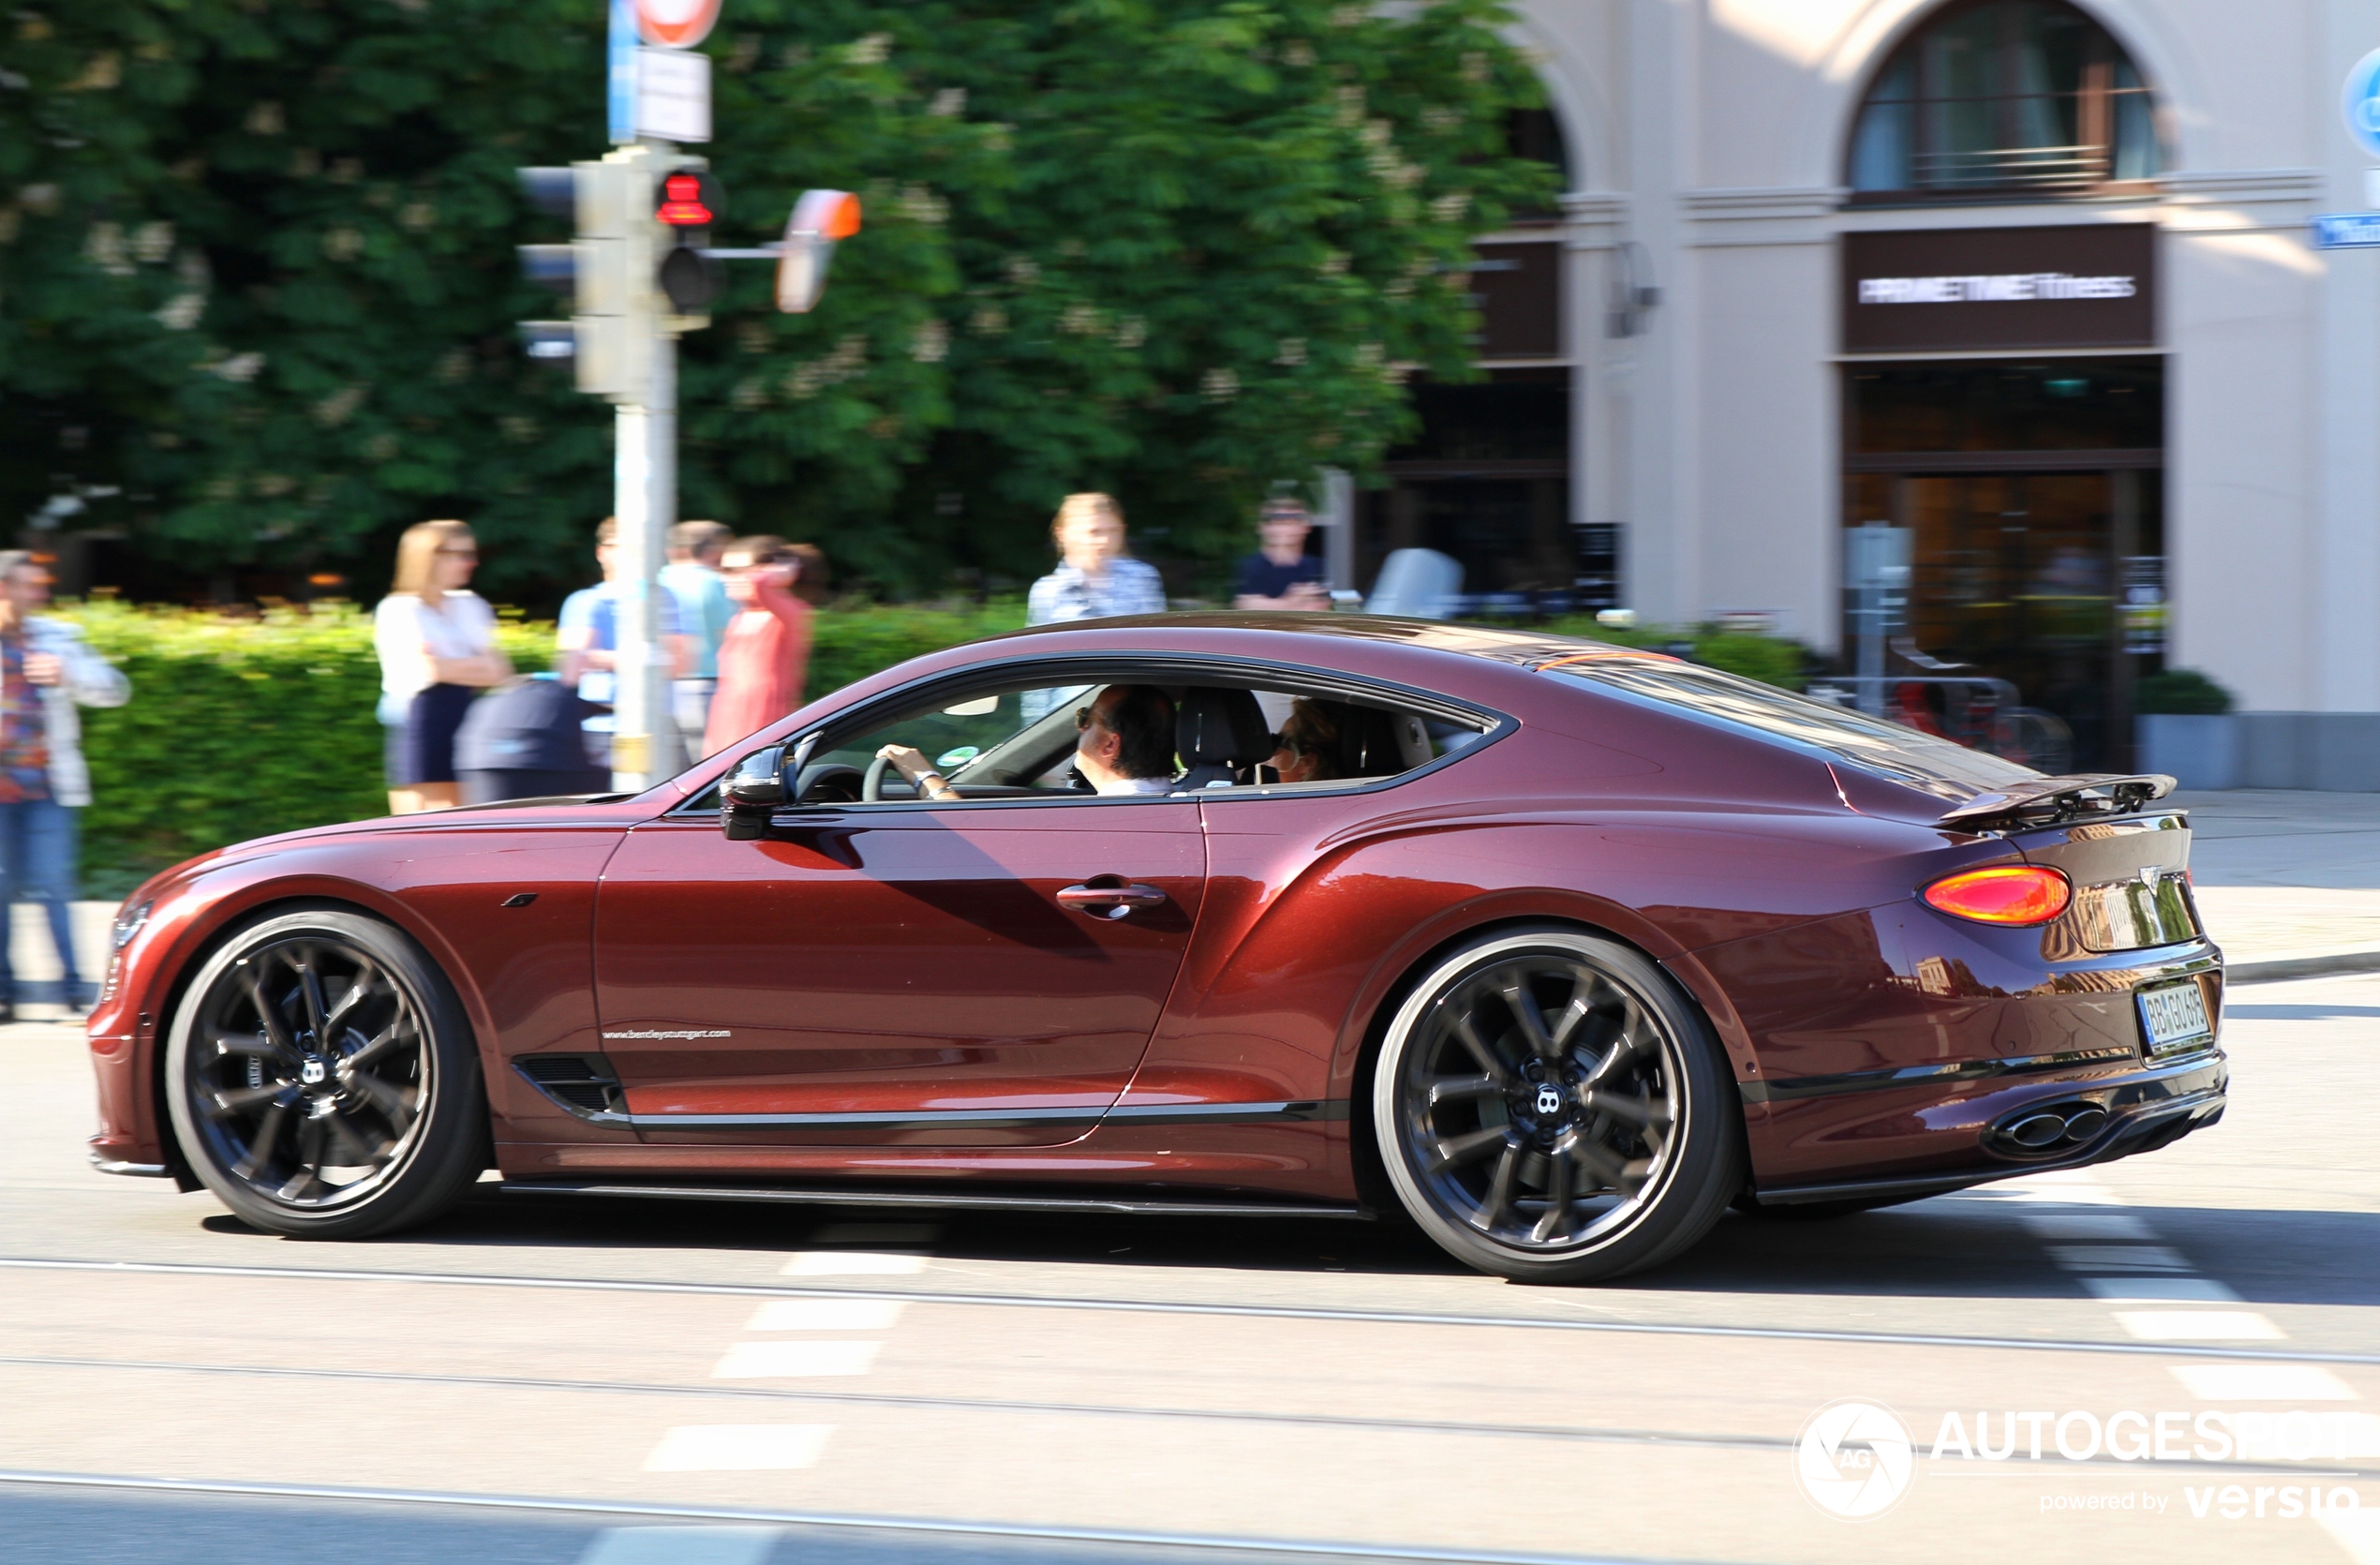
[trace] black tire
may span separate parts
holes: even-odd
[[[402,932],[375,918],[343,911],[311,910],[273,917],[239,932],[212,955],[190,982],[172,1021],[165,1066],[165,1094],[176,1137],[191,1170],[236,1215],[255,1227],[292,1237],[352,1240],[417,1226],[439,1214],[474,1182],[487,1161],[488,1118],[476,1049],[458,998],[438,967]]]
[[[1471,1266],[1518,1282],[1562,1284],[1601,1281],[1668,1260],[1703,1237],[1742,1185],[1742,1110],[1722,1054],[1701,1011],[1657,965],[1631,947],[1570,928],[1505,930],[1470,942],[1432,963],[1391,1021],[1371,1078],[1372,1118],[1383,1164],[1406,1211],[1436,1244]]]

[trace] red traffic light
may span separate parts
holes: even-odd
[[[718,181],[707,171],[684,170],[665,173],[661,183],[660,200],[655,210],[656,220],[664,225],[686,229],[709,227],[724,213],[724,193]]]

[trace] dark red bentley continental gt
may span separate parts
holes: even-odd
[[[492,1165],[511,1190],[1119,1211],[1404,1214],[1463,1261],[1515,1279],[1588,1281],[1659,1262],[1696,1242],[1725,1209],[1845,1211],[2159,1148],[2222,1114],[2221,956],[2200,930],[2184,870],[2191,834],[2162,777],[2049,777],[1859,715],[1669,658],[1526,633],[1331,615],[1217,615],[1112,620],[1002,636],[910,662],[834,694],[653,790],[359,822],[243,843],[158,875],[126,902],[91,1039],[99,1083],[98,1167],[203,1185],[249,1223],[285,1234],[355,1238],[428,1220]],[[1175,727],[1168,776],[1092,792],[1071,763],[1108,686],[1157,687]],[[876,756],[914,747],[947,780],[919,792]],[[1272,768],[1285,729],[1300,744],[1297,782]]]

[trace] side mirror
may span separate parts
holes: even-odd
[[[785,750],[781,746],[768,748],[745,758],[721,781],[721,828],[726,839],[741,841],[756,840],[764,835],[775,811],[787,802]]]

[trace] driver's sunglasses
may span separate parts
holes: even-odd
[[[1093,708],[1088,706],[1078,708],[1075,714],[1075,725],[1078,731],[1087,730],[1095,720],[1096,715]]]

